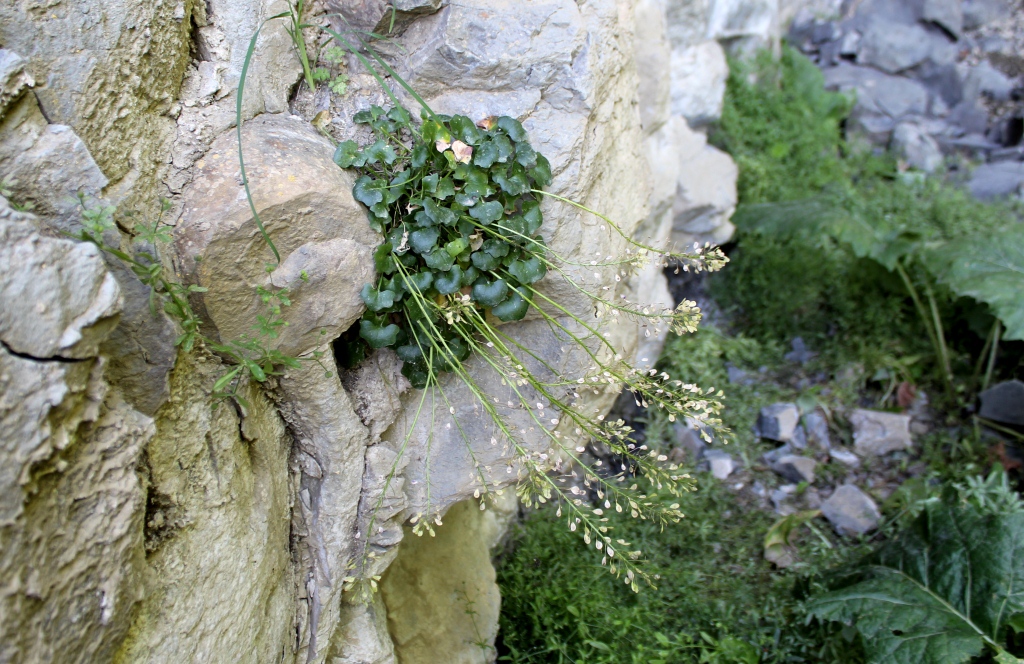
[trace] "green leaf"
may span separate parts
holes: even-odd
[[[540,259],[535,256],[525,260],[515,260],[509,267],[509,273],[524,284],[530,284],[538,281],[546,275],[546,265],[540,261]]]
[[[459,237],[445,244],[445,249],[452,257],[456,257],[469,247],[469,241],[462,237]]]
[[[480,130],[470,118],[460,115],[456,115],[451,118],[449,125],[454,137],[469,145],[475,145],[480,142],[483,135]]]
[[[392,246],[390,242],[386,242],[377,247],[373,255],[375,269],[379,273],[390,274],[397,269],[392,254]]]
[[[488,307],[493,307],[499,304],[508,296],[509,288],[507,283],[503,279],[498,279],[488,283],[485,279],[478,282],[472,287],[472,299]]]
[[[435,195],[438,198],[443,200],[455,195],[455,190],[453,181],[449,176],[441,179],[438,183]]]
[[[435,223],[449,226],[454,225],[457,220],[457,215],[450,209],[439,205],[431,199],[424,200],[424,211]]]
[[[512,140],[518,143],[527,139],[527,133],[519,121],[513,118],[506,116],[500,116],[496,123],[497,127],[505,131]]]
[[[501,218],[504,212],[503,205],[497,201],[486,202],[480,203],[470,209],[469,214],[482,224],[487,225]]]
[[[224,390],[238,374],[241,370],[243,368],[239,366],[231,370],[216,381],[212,389],[213,392],[220,392]]]
[[[471,259],[472,264],[481,271],[491,271],[497,268],[499,264],[499,260],[488,253],[483,251],[472,252]]]
[[[354,141],[348,140],[338,144],[333,157],[334,162],[339,166],[343,168],[356,167],[361,167],[365,164],[366,158],[360,153],[358,145]]]
[[[428,227],[429,228],[420,229],[413,231],[409,234],[409,244],[413,250],[422,255],[431,252],[435,247],[440,233],[436,228]]]
[[[509,254],[509,244],[503,240],[494,238],[490,238],[483,243],[482,248],[485,251],[496,258],[500,258]]]
[[[247,358],[243,358],[243,364],[245,368],[257,382],[265,382],[267,378],[266,374],[262,368],[255,362]]]
[[[439,273],[434,280],[434,286],[438,292],[443,295],[447,295],[458,291],[461,287],[461,282],[463,274],[462,270],[458,265],[454,265],[451,269],[446,272]]]
[[[398,355],[404,362],[420,362],[424,361],[424,357],[420,348],[417,344],[412,344],[399,346],[395,349]]]
[[[408,292],[415,292],[415,289],[424,294],[433,282],[433,274],[429,271],[423,271],[421,272],[413,273],[409,275],[408,279],[411,284],[407,284],[403,281],[402,288]]]
[[[510,175],[500,171],[493,173],[492,178],[501,188],[506,193],[513,196],[518,196],[528,192],[530,190],[530,186],[524,174],[520,172],[516,172],[514,167]]]
[[[497,162],[501,163],[505,163],[512,157],[514,150],[512,143],[505,135],[498,133],[500,134],[495,134],[491,140],[498,150]]]
[[[387,117],[399,125],[408,127],[411,122],[411,117],[407,110],[400,106],[394,106],[387,112]]]
[[[373,348],[380,348],[396,344],[400,329],[396,324],[389,324],[385,326],[376,324],[372,321],[363,319],[360,322],[360,336]]]
[[[538,153],[535,166],[528,171],[529,176],[533,178],[539,188],[545,187],[551,184],[552,180],[552,175],[550,163],[544,156]]]
[[[980,654],[985,646],[994,648],[1005,639],[1009,617],[1024,610],[1024,512],[1005,515],[985,513],[970,505],[953,506],[932,501],[912,526],[862,562],[854,574],[844,576],[831,592],[814,597],[807,607],[811,614],[821,619],[853,624],[862,635],[869,662],[876,664],[896,664],[907,662],[938,664],[966,662]]]
[[[438,248],[431,252],[423,255],[426,264],[432,269],[446,271],[453,265],[454,259],[448,251],[442,248]]]
[[[360,295],[367,307],[376,312],[391,308],[394,304],[395,296],[393,292],[388,290],[380,291],[370,284],[365,284],[360,293]]]
[[[493,141],[485,141],[478,146],[474,152],[473,159],[473,164],[482,168],[487,169],[491,167],[498,159],[499,153],[497,144]]]
[[[436,192],[436,188],[440,177],[438,173],[433,173],[427,176],[424,176],[421,180],[425,191],[432,194]]]
[[[488,196],[491,192],[488,182],[488,177],[486,172],[475,168],[470,168],[466,173],[465,182],[463,191],[466,195],[481,198]]]
[[[516,145],[516,161],[525,168],[530,169],[534,168],[537,163],[537,153],[528,142],[523,142]]]
[[[925,251],[925,262],[939,280],[947,285],[958,295],[971,297],[989,305],[1006,327],[1004,338],[1008,340],[1024,340],[1024,233],[1018,228],[1012,227],[994,235],[988,234],[953,241]]]
[[[384,191],[387,186],[386,180],[376,180],[368,176],[364,175],[357,180],[353,189],[353,196],[369,208],[384,201]]]
[[[542,225],[543,219],[540,207],[539,202],[535,201],[530,201],[523,204],[522,208],[523,212],[523,218],[526,223],[526,235],[533,236]]]
[[[513,288],[511,293],[508,298],[499,304],[492,307],[491,313],[501,320],[506,322],[520,320],[525,316],[529,308],[529,304],[522,294],[527,291],[517,288]]]
[[[397,159],[397,154],[390,144],[379,138],[375,143],[364,150],[365,159],[368,164],[383,162],[388,165],[393,164]]]
[[[474,283],[480,275],[479,269],[472,265],[464,269],[461,282],[461,286],[468,286]]]
[[[429,157],[428,146],[421,143],[416,145],[413,149],[410,163],[413,168],[422,168],[426,163]]]

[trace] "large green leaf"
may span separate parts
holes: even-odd
[[[986,646],[999,653],[1011,618],[1024,611],[1024,514],[997,515],[984,513],[972,506],[953,506],[933,501],[912,525],[879,551],[865,559],[855,572],[845,577],[836,589],[812,599],[807,608],[816,617],[854,625],[863,637],[866,654],[871,664],[902,664],[915,661],[924,664],[957,664],[979,655]]]
[[[940,281],[944,282],[958,295],[971,297],[989,305],[1006,327],[1005,339],[1024,340],[1024,229],[1011,228],[994,235],[987,235],[952,241],[925,252],[926,263]]]

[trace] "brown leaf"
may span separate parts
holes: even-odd
[[[472,157],[473,151],[472,147],[456,139],[452,144],[451,147],[457,161],[461,163],[468,164]]]
[[[494,126],[497,120],[497,117],[492,115],[484,118],[476,123],[476,126],[483,130],[488,131]]]
[[[908,382],[904,381],[899,384],[896,395],[899,408],[906,409],[912,406],[917,396],[917,390],[916,386]]]
[[[437,139],[435,143],[435,147],[438,152],[443,152],[453,145],[449,142],[442,139]]]

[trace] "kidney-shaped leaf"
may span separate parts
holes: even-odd
[[[364,319],[360,321],[360,336],[373,348],[380,348],[392,345],[396,343],[400,329],[396,324],[389,324],[385,326],[376,324],[372,321]]]
[[[503,301],[508,294],[509,289],[507,284],[503,279],[498,279],[492,282],[480,281],[473,286],[472,291],[472,298],[487,307],[494,307]]]

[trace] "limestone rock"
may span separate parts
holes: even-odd
[[[708,34],[708,23],[714,0],[664,0],[667,24],[667,32],[673,49],[690,47],[714,36]]]
[[[799,410],[795,404],[789,403],[777,403],[761,408],[757,425],[761,437],[782,442],[788,442],[793,436],[800,419]]]
[[[927,173],[933,173],[943,164],[943,157],[938,143],[917,124],[908,122],[902,122],[896,125],[892,135],[892,149],[899,155],[903,157],[910,166]]]
[[[388,613],[389,632],[394,640],[396,655],[403,664],[437,664],[440,653],[450,664],[485,664],[494,660],[495,652],[493,647],[500,604],[500,595],[490,557],[489,546],[497,539],[499,528],[492,509],[481,511],[474,500],[452,506],[437,529],[436,537],[407,535],[398,557],[389,569],[381,583],[381,591]]]
[[[707,36],[716,39],[731,43],[741,52],[751,52],[758,48],[768,48],[774,39],[776,15],[778,10],[777,0],[713,0],[708,20]]]
[[[858,63],[872,66],[892,74],[900,72],[923,62],[930,54],[929,34],[922,26],[915,24],[906,25],[879,17],[869,22],[861,36],[857,59]]]
[[[973,170],[967,186],[972,195],[983,200],[990,200],[1004,197],[1024,195],[1024,162],[1010,161],[1001,161],[982,164]]]
[[[822,513],[835,529],[838,534],[851,537],[865,534],[876,528],[881,516],[876,504],[871,498],[854,485],[847,484],[837,487],[834,492],[821,506]]]
[[[673,432],[675,440],[675,449],[679,449],[685,452],[685,456],[689,463],[694,463],[702,458],[708,445],[701,437],[695,426],[685,423],[677,422],[673,424]]]
[[[979,412],[980,417],[1000,423],[1018,426],[1024,426],[1024,383],[1018,380],[1010,380],[995,385],[980,394],[981,406]]]
[[[817,463],[814,459],[807,457],[795,455],[784,455],[776,461],[772,466],[772,470],[784,478],[792,482],[804,482],[813,483],[815,479],[814,473]]]
[[[671,56],[671,109],[673,114],[684,116],[691,127],[696,127],[716,121],[720,117],[729,70],[724,51],[717,41],[709,40],[685,49],[673,50]]]
[[[862,456],[880,456],[893,451],[912,448],[913,443],[910,437],[909,426],[911,417],[907,415],[858,409],[850,415],[850,422],[853,427],[854,445],[855,451]]]
[[[859,67],[843,63],[823,70],[827,88],[855,94],[856,102],[851,121],[858,125],[873,139],[879,138],[886,142],[897,120],[910,115],[926,116],[929,104],[929,92],[921,83],[905,77],[889,75],[869,67]]]
[[[937,24],[958,40],[963,29],[964,18],[960,0],[924,0],[922,11],[922,19]]]
[[[332,641],[332,651],[327,660],[328,664],[396,664],[393,642],[388,632],[387,615],[382,596],[379,592],[373,594],[368,603],[357,602],[349,603],[342,606],[342,617],[339,624],[339,632]]]
[[[5,112],[9,104],[19,97],[24,91],[34,85],[34,81],[30,74],[25,71],[25,60],[15,52],[8,49],[0,49],[0,117]]]
[[[673,242],[680,247],[709,241],[718,244],[725,242],[731,237],[734,227],[729,221],[737,203],[736,182],[738,170],[731,157],[708,144],[704,134],[691,130],[682,118],[674,118],[673,122],[676,129],[679,148],[680,167],[676,198],[673,207]]]
[[[646,136],[665,125],[670,115],[671,85],[671,76],[665,70],[665,64],[669,62],[671,57],[671,47],[667,34],[667,21],[664,0],[640,0],[635,7],[635,25],[634,58],[636,62],[638,75],[638,95],[640,119]],[[657,170],[652,172],[657,177]]]
[[[77,195],[81,193],[93,198],[99,195],[110,182],[97,165],[85,144],[70,126],[57,124],[49,124],[38,106],[34,95],[28,94],[15,101],[0,118],[0,170],[9,181],[13,199],[20,204],[32,203],[34,214],[55,230],[73,231],[79,228],[80,209]]]
[[[806,431],[808,441],[817,447],[822,450],[828,450],[832,448],[830,438],[828,422],[823,414],[816,410],[804,415],[803,420],[803,424]]]
[[[398,416],[401,405],[401,395],[411,387],[407,378],[401,374],[402,362],[391,348],[383,348],[375,351],[355,369],[341,373],[341,379],[346,391],[352,400],[355,410],[363,424],[369,429],[371,441],[377,441]]]
[[[33,224],[0,219],[0,340],[14,352],[40,359],[52,358],[79,359],[96,357],[100,345],[117,323],[122,301],[117,282],[107,269],[99,250],[94,245],[42,236]]]
[[[962,7],[964,29],[970,30],[980,27],[1009,16],[1011,11],[1010,3],[1006,0],[964,0]]]
[[[846,466],[853,468],[859,467],[861,463],[860,458],[854,453],[845,449],[837,447],[830,448],[829,454],[830,458]]]
[[[724,451],[715,449],[710,449],[704,452],[704,459],[708,464],[709,470],[716,479],[723,480],[727,479],[734,471],[736,467],[735,462],[731,455]]]
[[[257,228],[240,182],[235,132],[219,137],[198,166],[197,177],[185,194],[182,217],[175,229],[175,241],[188,281],[210,289],[197,298],[200,313],[212,324],[216,336],[224,343],[253,333],[252,327],[265,309],[256,288],[287,289],[292,305],[281,310],[287,324],[273,344],[284,352],[296,356],[342,334],[362,313],[364,306],[358,291],[373,278],[372,252],[381,239],[370,229],[364,209],[352,197],[353,176],[334,165],[332,144],[296,116],[263,115],[243,125],[242,141],[254,203],[265,228],[281,254],[282,264],[269,276],[263,266],[274,258]]]

